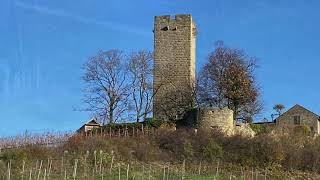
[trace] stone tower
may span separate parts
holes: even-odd
[[[179,118],[180,114],[171,107],[177,107],[176,103],[180,102],[179,107],[188,106],[186,101],[184,98],[194,90],[195,78],[195,59],[196,37],[196,27],[191,15],[176,15],[174,19],[169,16],[156,16],[154,23],[154,90],[155,94],[153,102],[153,113],[155,118],[160,119],[168,119],[168,113],[172,117]]]

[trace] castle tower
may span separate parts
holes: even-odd
[[[176,15],[174,19],[169,16],[156,16],[154,23],[154,90],[155,94],[153,102],[153,113],[155,118],[160,119],[169,119],[169,116],[179,118],[181,110],[174,109],[171,107],[176,107],[178,102],[180,107],[189,106],[186,99],[194,89],[195,79],[195,58],[196,36],[196,28],[191,15]]]

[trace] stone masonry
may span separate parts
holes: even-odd
[[[196,36],[196,28],[191,15],[176,15],[174,19],[169,16],[156,16],[154,23],[154,91],[156,91],[153,102],[153,109],[154,117],[158,119],[166,119],[163,107],[171,107],[167,105],[168,101],[164,101],[164,98],[168,98],[167,96],[171,96],[170,98],[174,98],[175,95],[169,93],[180,91],[190,90],[194,89],[195,79],[195,58]]]
[[[229,135],[233,133],[234,129],[233,112],[232,110],[225,108],[226,109],[212,108],[201,108],[199,112],[198,119],[198,127],[201,129],[217,129]]]
[[[206,131],[217,130],[226,134],[227,135],[232,135],[235,129],[235,126],[233,118],[233,111],[227,108],[220,109],[218,108],[214,108],[204,107],[202,108],[195,108],[190,110],[185,113],[184,117],[178,126],[183,127],[189,127]]]

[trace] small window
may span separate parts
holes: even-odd
[[[169,30],[169,26],[164,26],[166,27],[162,27],[161,30],[164,31],[168,31]]]
[[[294,124],[296,125],[300,125],[300,116],[294,116]]]

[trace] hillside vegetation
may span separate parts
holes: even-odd
[[[287,179],[291,176],[295,179],[312,178],[317,179],[320,171],[320,139],[311,136],[303,130],[293,133],[274,133],[266,128],[253,138],[247,138],[238,136],[226,137],[218,132],[196,132],[191,129],[182,129],[174,130],[164,124],[158,129],[135,129],[103,131],[101,130],[87,134],[76,134],[57,144],[46,145],[30,142],[15,148],[2,149],[0,157],[0,179],[185,179],[277,179]]]

